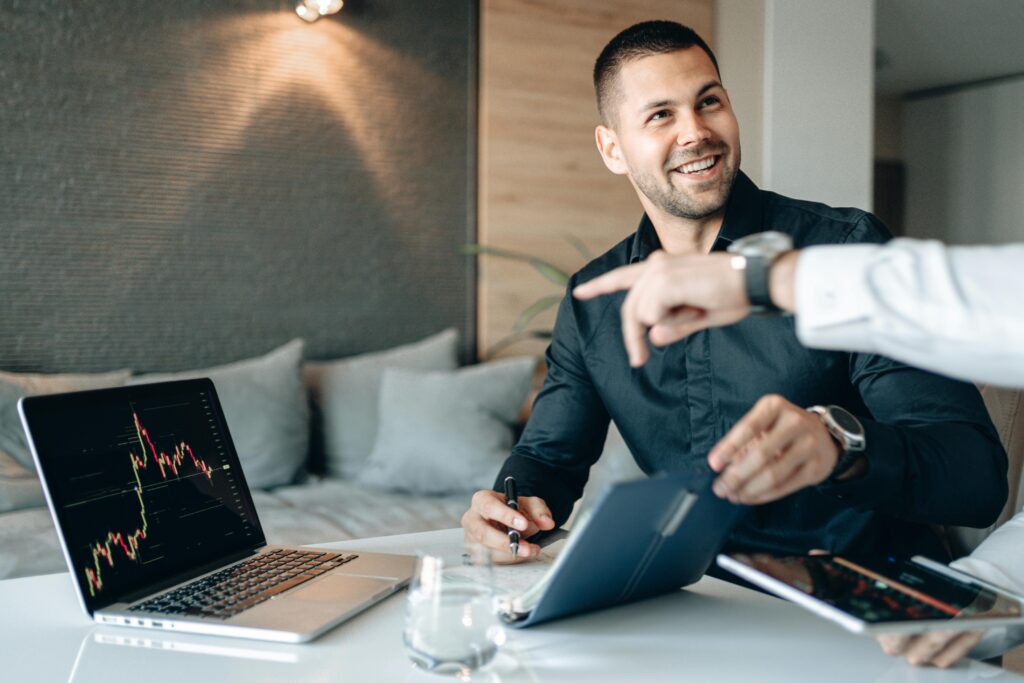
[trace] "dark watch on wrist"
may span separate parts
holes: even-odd
[[[864,428],[857,418],[848,411],[836,405],[822,406],[811,406],[807,410],[818,415],[826,428],[840,446],[840,452],[835,467],[827,480],[835,481],[849,471],[863,455],[866,445]]]
[[[743,271],[747,296],[751,306],[751,312],[757,314],[777,314],[782,312],[780,308],[774,304],[770,296],[769,281],[771,265],[779,255],[794,248],[790,235],[776,231],[767,231],[746,236],[735,241],[726,250],[735,255],[732,261],[732,268]]]

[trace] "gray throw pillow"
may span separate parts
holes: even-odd
[[[378,426],[378,406],[383,372],[391,367],[419,370],[454,370],[457,366],[458,332],[452,328],[420,341],[390,349],[327,362],[307,362],[304,373],[314,407],[322,421],[325,470],[329,476],[351,478],[357,475],[373,448]]]
[[[125,369],[106,373],[90,374],[39,374],[0,372],[0,512],[45,505],[45,501],[41,486],[35,473],[35,469],[16,407],[18,399],[24,396],[114,387],[122,385],[130,376],[130,370]]]
[[[469,367],[453,372],[421,372],[393,369],[385,370],[380,398],[380,421],[376,444],[356,480],[371,487],[425,494],[468,492],[491,486],[512,445],[514,423],[530,388],[536,360],[532,358],[514,358]]]
[[[21,465],[6,453],[0,451],[0,512],[6,512],[26,508],[39,507],[45,505],[45,499],[41,484],[34,470],[30,470]]]
[[[135,377],[128,383],[137,384],[202,377],[209,377],[214,383],[248,485],[253,488],[267,488],[294,482],[307,456],[309,433],[309,410],[300,370],[305,341],[296,339],[263,356],[211,368],[177,373],[148,374]]]

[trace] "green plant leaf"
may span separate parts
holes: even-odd
[[[464,244],[460,250],[465,255],[488,255],[528,263],[546,279],[563,288],[567,286],[570,276],[556,266],[542,259],[521,252],[476,244]]]
[[[558,304],[562,298],[561,296],[546,296],[539,299],[521,312],[517,318],[513,326],[513,332],[519,332],[525,330],[526,326],[539,314]]]
[[[570,276],[560,269],[543,260],[534,258],[530,260],[530,265],[549,281],[564,289],[568,284]]]
[[[531,255],[522,252],[483,245],[475,243],[461,245],[460,251],[466,255],[478,255],[482,254],[491,255],[514,260],[527,261],[536,258]]]
[[[563,237],[569,244],[573,246],[586,262],[593,260],[594,256],[590,250],[583,241],[574,235],[567,234]]]

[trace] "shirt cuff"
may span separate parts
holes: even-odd
[[[976,577],[981,580],[1015,594],[1021,595],[1020,581],[1009,575],[1000,567],[983,559],[967,556],[950,563],[950,567],[966,574]]]
[[[815,246],[802,250],[797,265],[795,280],[797,324],[797,336],[804,345],[817,348],[851,351],[873,351],[870,329],[873,306],[866,283],[866,273],[881,247],[873,244]]]
[[[1014,627],[996,627],[987,630],[983,639],[973,647],[968,656],[977,659],[987,659],[1000,655],[1024,641],[1024,627],[1016,626]],[[998,568],[984,561],[967,556],[950,563],[950,567],[968,575],[974,576],[988,583],[998,586],[1013,586],[1013,582],[1008,580],[1004,573]]]

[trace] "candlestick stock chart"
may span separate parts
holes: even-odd
[[[261,535],[235,456],[207,397],[192,395],[173,401],[121,401],[119,405],[97,406],[67,419],[58,439],[64,445],[60,478],[47,477],[55,498],[70,557],[87,598],[107,604],[120,596],[213,559]]]

